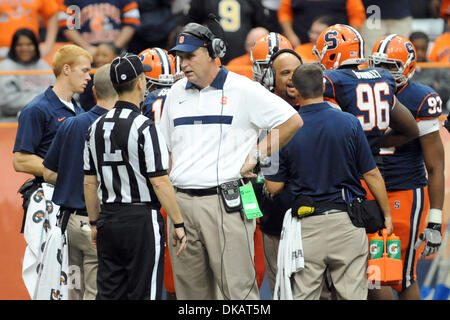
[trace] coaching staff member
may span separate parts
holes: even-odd
[[[89,72],[91,68],[92,56],[85,50],[78,46],[70,44],[62,47],[55,53],[52,63],[53,72],[56,78],[55,84],[32,100],[21,112],[18,121],[18,128],[13,153],[13,165],[16,172],[23,172],[35,176],[33,183],[21,188],[24,200],[24,207],[25,213],[27,208],[27,199],[40,185],[43,181],[43,171],[44,167],[42,163],[59,126],[67,119],[85,111],[73,100],[73,95],[84,91],[88,82],[91,78]]]
[[[297,96],[300,106],[299,112],[304,120],[305,125],[280,152],[279,172],[275,175],[265,177],[268,191],[275,194],[282,190],[286,180],[292,183],[291,190],[295,199],[300,195],[312,197],[316,204],[316,210],[313,214],[302,219],[301,228],[305,262],[305,268],[295,274],[293,281],[293,299],[319,299],[325,270],[328,266],[338,299],[367,299],[368,290],[366,273],[368,247],[365,229],[354,227],[347,213],[342,194],[342,188],[348,192],[349,200],[357,196],[365,196],[365,192],[359,181],[359,173],[363,176],[383,211],[388,232],[392,233],[392,221],[384,182],[371,154],[370,148],[359,121],[352,115],[336,110],[323,101],[323,72],[318,64],[308,64],[297,67],[293,75],[293,82],[298,92]]]
[[[152,69],[147,65],[143,65],[139,57],[133,54],[127,54],[114,59],[111,65],[110,77],[118,96],[115,107],[93,123],[88,134],[84,151],[85,189],[85,199],[91,225],[97,225],[92,231],[93,240],[96,240],[98,253],[97,299],[160,299],[162,292],[165,234],[163,220],[159,210],[162,204],[174,224],[173,241],[174,247],[180,239],[177,255],[183,251],[187,242],[183,221],[175,197],[174,190],[167,174],[169,159],[166,143],[157,126],[150,120],[141,114],[138,106],[144,101],[146,86],[145,72]]]
[[[256,157],[254,153],[259,129],[277,129],[280,145],[284,145],[302,125],[302,119],[288,103],[271,93],[259,84],[217,65],[215,58],[223,55],[226,49],[222,40],[213,35],[209,29],[196,23],[190,23],[181,30],[174,48],[170,51],[180,57],[181,68],[186,77],[173,85],[167,96],[160,124],[172,155],[171,178],[176,189],[176,197],[186,223],[189,240],[189,245],[183,257],[172,260],[177,299],[259,299],[258,287],[255,280],[253,237],[255,229],[255,220],[249,220],[237,210],[227,214],[217,187],[223,183],[237,180],[243,176],[252,177],[257,158],[270,154],[270,148],[257,147]],[[174,251],[172,247],[170,258],[174,258]]]
[[[262,195],[259,202],[263,215],[260,219],[260,226],[262,234],[265,261],[267,274],[272,294],[274,290],[277,270],[277,263],[278,249],[284,214],[291,204],[292,200],[292,195],[287,184],[283,191],[273,197]],[[296,90],[292,81],[292,75],[295,69],[303,63],[301,58],[293,49],[282,49],[273,53],[269,61],[268,67],[263,74],[262,81],[266,88],[273,88],[273,93],[280,97],[291,105],[297,112],[299,108],[296,98]],[[270,174],[265,172],[263,167],[263,173]]]
[[[75,287],[69,290],[69,300],[90,300],[95,299],[97,291],[97,252],[91,241],[91,235],[84,197],[83,180],[84,176],[83,165],[83,152],[88,128],[97,118],[113,108],[117,99],[117,94],[110,81],[110,63],[98,69],[95,74],[93,90],[97,100],[97,105],[81,115],[68,119],[62,123],[50,147],[44,160],[44,180],[55,185],[52,201],[60,206],[63,229],[67,224],[69,252],[69,265],[78,267],[79,277]]]

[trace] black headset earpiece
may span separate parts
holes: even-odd
[[[272,91],[276,84],[276,74],[274,70],[273,69],[273,63],[276,58],[280,55],[284,53],[290,53],[299,59],[301,65],[303,62],[301,56],[295,51],[291,49],[284,49],[278,50],[278,48],[274,46],[273,52],[274,52],[271,56],[269,60],[268,65],[262,77],[261,81],[264,86],[271,91]]]
[[[208,28],[202,25],[195,23],[189,23],[181,32],[180,34],[188,34],[206,41],[207,43],[207,48],[209,55],[213,58],[217,57],[221,58],[225,55],[226,51],[226,45],[224,41],[220,38],[216,37]]]

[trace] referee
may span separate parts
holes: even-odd
[[[162,204],[174,224],[173,241],[174,247],[180,239],[177,256],[185,249],[187,241],[182,218],[176,202],[173,188],[166,171],[169,165],[169,157],[165,141],[158,128],[151,120],[141,114],[138,106],[143,102],[146,88],[146,80],[144,72],[152,70],[148,65],[143,65],[140,59],[135,54],[125,54],[112,61],[110,75],[112,83],[119,96],[114,108],[94,122],[89,131],[84,152],[85,188],[85,200],[92,230],[92,239],[96,241],[98,254],[97,299],[117,300],[122,299],[161,299],[163,275],[165,233],[163,220],[159,210]]]

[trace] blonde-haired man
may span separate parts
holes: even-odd
[[[94,76],[94,85],[93,90],[97,99],[97,105],[93,107],[87,112],[67,120],[62,123],[44,159],[44,180],[55,185],[52,201],[59,206],[62,213],[62,229],[67,225],[69,252],[69,264],[75,273],[70,276],[75,277],[69,290],[69,300],[94,300],[97,293],[97,270],[98,262],[96,249],[91,241],[91,235],[84,197],[83,182],[84,177],[83,166],[83,154],[85,139],[90,125],[99,117],[113,108],[118,96],[110,79],[110,63],[98,68]]]
[[[35,176],[33,182],[23,186],[20,190],[24,198],[23,206],[26,213],[29,197],[40,185],[43,181],[43,173],[44,167],[42,163],[60,124],[67,119],[83,112],[83,110],[73,99],[74,94],[83,92],[90,78],[89,72],[91,68],[92,56],[85,50],[75,45],[70,44],[62,47],[56,52],[52,64],[54,73],[56,77],[55,85],[48,88],[29,103],[21,112],[18,121],[18,128],[13,153],[13,165],[16,172],[23,172]]]

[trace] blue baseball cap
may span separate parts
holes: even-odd
[[[200,39],[192,35],[186,34],[182,34],[177,37],[177,39],[176,46],[169,50],[169,54],[173,54],[177,51],[186,52],[191,52],[199,48],[200,47],[207,47],[207,45],[206,41]]]

